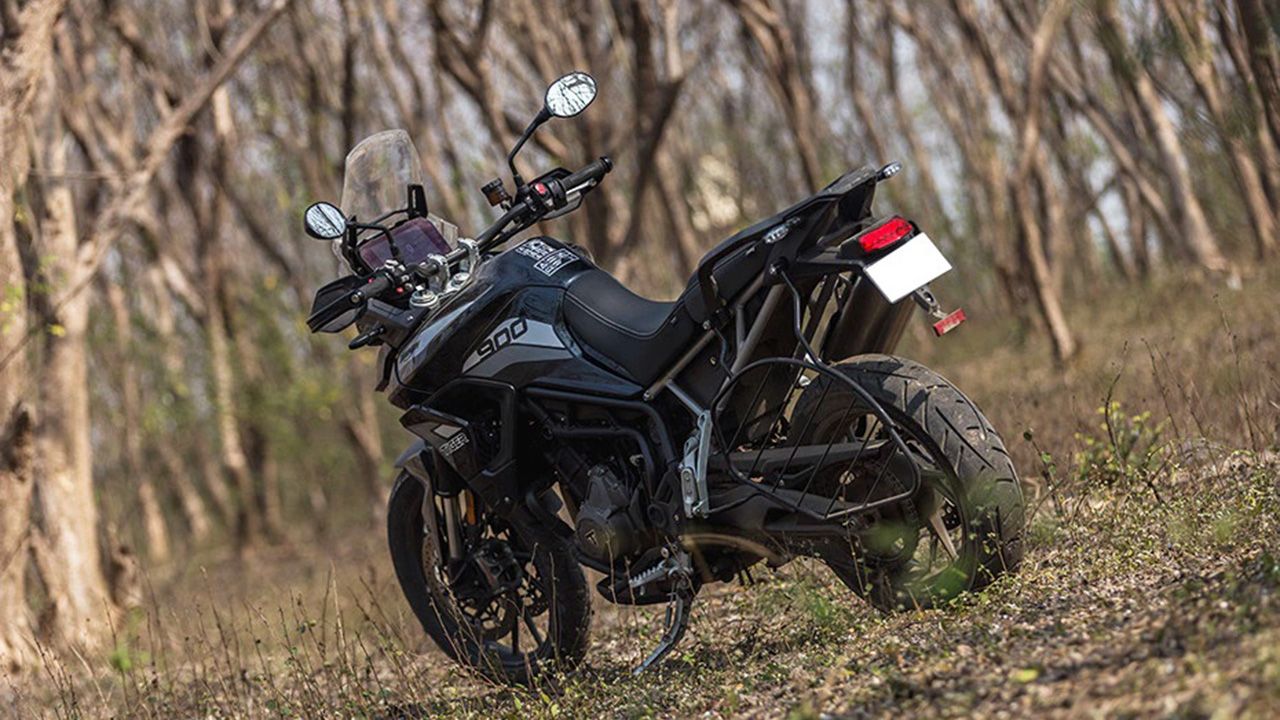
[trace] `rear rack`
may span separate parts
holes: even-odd
[[[713,402],[712,451],[709,469],[783,508],[822,521],[837,521],[910,499],[920,486],[921,478],[911,452],[880,405],[855,382],[825,365],[795,358],[773,358],[752,362],[731,378]],[[819,392],[818,399],[807,407],[815,411],[788,424],[785,416],[789,408],[794,410],[804,392]],[[826,429],[839,431],[835,436],[809,437],[816,428],[818,410],[825,414],[840,413],[838,421]],[[852,391],[853,399],[833,408],[827,399],[839,385]],[[767,391],[785,382],[785,392],[767,399]],[[853,438],[845,435],[851,426],[859,430]],[[733,415],[745,410],[750,413],[743,417]],[[730,509],[712,506],[710,512]],[[903,469],[909,473],[905,479],[899,475]]]
[[[920,472],[909,449],[886,410],[860,385],[825,362],[808,340],[816,331],[822,307],[814,307],[809,328],[804,328],[805,299],[785,270],[777,268],[777,274],[792,296],[793,328],[798,346],[795,357],[763,358],[734,369],[709,406],[711,442],[697,473],[714,472],[715,479],[727,479],[751,492],[745,497],[762,496],[783,508],[822,521],[839,520],[901,502],[913,496],[921,485]],[[697,514],[705,515],[730,508],[713,506],[704,488]],[[816,306],[832,302],[831,284],[820,290]],[[834,426],[818,421],[817,414],[840,414]],[[833,407],[828,397],[848,397],[848,401]],[[800,402],[805,393],[819,393],[816,400]],[[807,417],[794,417],[797,408],[807,411]],[[833,395],[835,388],[848,390]]]

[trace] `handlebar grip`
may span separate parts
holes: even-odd
[[[605,155],[575,172],[563,178],[560,183],[568,193],[588,183],[594,184],[599,182],[605,174],[609,173],[613,167],[611,159]]]
[[[380,295],[392,286],[393,280],[386,273],[379,272],[366,284],[357,290],[353,299],[353,304]]]

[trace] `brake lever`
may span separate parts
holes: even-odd
[[[366,346],[377,340],[387,329],[382,325],[378,325],[363,333],[351,340],[348,346],[349,350],[355,350]]]

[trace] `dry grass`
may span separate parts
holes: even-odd
[[[1254,278],[1242,292],[1207,290],[1193,282],[1170,282],[1075,310],[1084,350],[1069,368],[1053,368],[1038,340],[1019,341],[1005,323],[979,320],[938,346],[910,350],[947,374],[984,406],[1010,442],[1035,509],[1023,572],[945,610],[883,617],[854,599],[821,567],[799,562],[775,574],[757,571],[757,585],[710,588],[700,596],[690,632],[677,654],[656,672],[636,679],[628,673],[657,639],[660,611],[616,608],[599,601],[593,647],[581,672],[532,691],[493,687],[452,667],[426,642],[398,595],[378,532],[361,533],[339,548],[297,546],[245,562],[216,561],[154,591],[148,610],[118,632],[113,651],[82,658],[48,658],[42,673],[0,690],[0,714],[70,717],[654,717],[947,715],[1183,716],[1276,716],[1280,708],[1280,457],[1275,454],[1280,413],[1280,340],[1272,310],[1280,299],[1275,278]]]

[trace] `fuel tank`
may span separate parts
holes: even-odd
[[[453,296],[397,350],[387,396],[397,407],[408,408],[456,378],[469,377],[506,383],[518,389],[531,384],[622,397],[638,395],[643,389],[587,359],[563,322],[562,307],[566,287],[573,278],[596,267],[584,254],[551,237],[531,238],[480,264],[466,288]]]

